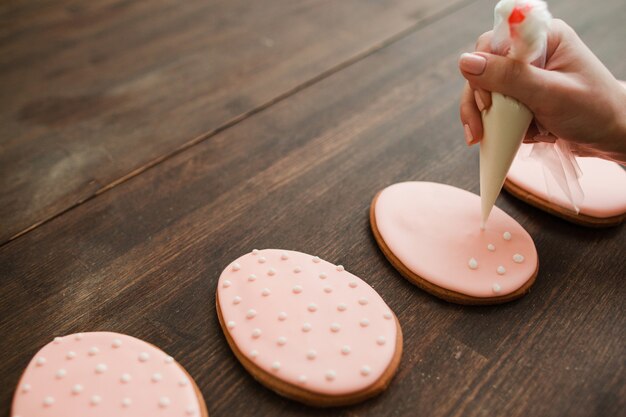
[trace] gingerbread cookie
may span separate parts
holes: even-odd
[[[616,163],[598,158],[582,157],[577,157],[576,160],[583,174],[579,181],[584,195],[584,199],[580,207],[579,214],[572,210],[565,195],[556,184],[548,191],[541,163],[534,159],[527,156],[530,152],[531,144],[524,144],[520,149],[507,175],[504,187],[508,192],[520,199],[536,207],[569,221],[586,226],[597,227],[613,226],[622,223],[626,218],[626,171]]]
[[[335,406],[356,403],[378,394],[387,387],[399,365],[402,349],[402,336],[400,327],[395,315],[374,289],[340,265],[334,265],[317,257],[294,251],[266,249],[253,251],[237,259],[224,270],[219,279],[216,300],[218,317],[229,345],[243,366],[260,382],[281,395],[315,406]]]
[[[153,345],[127,335],[107,332],[91,332],[58,337],[41,349],[30,362],[19,381],[13,400],[11,417],[61,416],[66,417],[109,417],[114,416],[151,417],[155,416],[172,417],[209,417],[202,395],[192,378],[175,360]]]
[[[370,220],[374,235],[385,256],[402,275],[414,284],[440,298],[460,304],[494,304],[513,300],[525,294],[534,282],[538,271],[538,257],[532,238],[516,221],[499,208],[494,207],[485,230],[481,230],[480,198],[474,194],[448,185],[426,182],[405,182],[389,186],[376,195],[370,207]]]

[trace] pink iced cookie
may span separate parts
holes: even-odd
[[[208,413],[199,390],[190,376],[174,359],[152,345],[130,336],[107,332],[92,332],[75,334],[56,338],[37,353],[24,372],[16,389],[12,406],[12,417],[41,417],[45,416],[82,417],[141,416],[186,417],[207,417]]]
[[[616,163],[598,158],[575,158],[583,174],[579,181],[584,194],[584,198],[578,214],[572,211],[565,195],[555,183],[551,188],[552,196],[548,193],[541,163],[534,159],[527,156],[530,152],[532,145],[524,144],[520,149],[509,171],[505,185],[505,189],[519,198],[535,206],[572,222],[590,226],[611,226],[621,223],[626,217],[626,171]]]
[[[239,360],[254,377],[265,385],[283,395],[309,404],[321,406],[342,405],[358,402],[377,394],[386,388],[399,364],[402,346],[401,332],[396,317],[375,290],[362,280],[347,271],[340,265],[334,265],[317,257],[294,251],[267,249],[254,251],[241,257],[229,265],[220,276],[217,292],[217,309],[220,322],[230,346]]]
[[[538,271],[538,257],[532,238],[516,221],[499,208],[494,207],[485,230],[481,230],[480,198],[474,194],[448,185],[426,182],[405,182],[392,185],[381,191],[373,200],[370,212],[370,220],[376,240],[386,256],[397,269],[408,279],[425,290],[443,299],[464,304],[490,304],[508,301],[522,296],[533,283]]]

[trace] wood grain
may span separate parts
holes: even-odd
[[[0,414],[6,414],[15,383],[32,355],[55,335],[92,330],[114,330],[147,340],[177,358],[196,380],[205,397],[211,416],[272,416],[319,415],[319,411],[282,398],[254,381],[237,361],[221,333],[215,309],[215,286],[222,269],[233,259],[255,247],[300,250],[343,265],[374,287],[397,314],[405,341],[400,370],[385,393],[363,404],[324,411],[331,416],[613,416],[626,408],[625,327],[626,232],[624,227],[602,230],[585,229],[563,221],[503,194],[496,203],[525,227],[534,238],[542,267],[531,292],[519,300],[502,306],[464,307],[440,301],[402,279],[377,247],[368,224],[368,205],[377,191],[396,181],[431,180],[478,192],[478,150],[464,146],[457,108],[462,81],[455,69],[459,53],[473,48],[473,40],[491,24],[492,1],[481,0],[460,9],[231,127],[0,248],[0,352],[4,352],[0,368]],[[580,0],[552,0],[553,13],[568,20],[615,74],[626,79],[624,48],[626,5],[622,0],[608,0],[599,5]]]
[[[0,182],[0,244],[27,231],[66,210],[110,188],[284,96],[382,45],[385,41],[465,0],[303,1],[196,0],[178,1],[76,0],[24,1],[0,2]]]

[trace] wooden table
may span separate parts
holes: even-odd
[[[497,202],[533,235],[542,264],[531,294],[504,306],[472,308],[442,302],[408,283],[385,261],[370,232],[367,211],[372,196],[384,186],[403,180],[431,180],[478,192],[478,149],[465,147],[457,107],[462,81],[456,65],[459,54],[472,49],[475,37],[490,27],[494,0],[199,1],[49,0],[0,2],[0,303],[0,416],[7,416],[15,384],[33,354],[54,336],[81,331],[108,330],[126,333],[152,342],[178,359],[198,382],[212,416],[317,415],[320,411],[284,399],[259,385],[244,371],[226,345],[215,312],[215,287],[220,272],[231,260],[255,247],[301,250],[344,265],[373,286],[397,313],[405,335],[404,354],[397,376],[385,394],[359,405],[327,411],[328,415],[417,416],[622,416],[626,407],[625,332],[626,232],[623,227],[595,231],[568,224],[503,194]],[[626,3],[622,0],[552,0],[552,12],[570,23],[617,77],[626,78]]]

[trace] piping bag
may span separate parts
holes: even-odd
[[[492,96],[492,106],[482,112],[484,134],[480,144],[480,185],[481,207],[481,229],[485,229],[486,222],[504,183],[507,174],[525,136],[533,117],[532,112],[523,104],[512,98],[493,91]],[[500,0],[494,11],[494,28],[491,47],[493,52],[526,63],[543,67],[545,63],[548,31],[552,17],[544,0]],[[568,199],[572,209],[578,214],[583,195],[578,180],[582,174],[570,149],[565,141],[558,139],[553,143],[537,142],[530,153],[530,157],[539,160],[542,164],[548,193],[552,196],[555,185],[560,188]],[[539,125],[540,134],[549,134]]]

